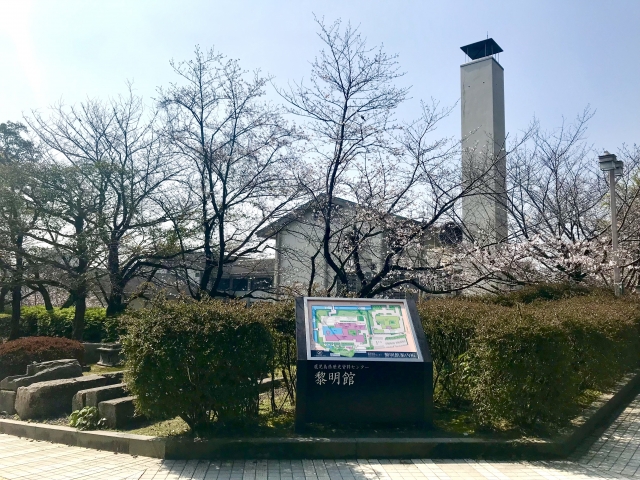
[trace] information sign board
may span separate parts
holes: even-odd
[[[365,423],[398,425],[411,423],[430,424],[432,403],[432,362],[427,342],[413,301],[386,299],[307,298],[296,298],[297,374],[296,428],[300,432],[307,423]]]
[[[317,298],[304,298],[305,324],[307,334],[307,357],[309,361],[315,358],[330,357],[334,359],[374,360],[387,361],[422,361],[422,356],[416,342],[414,327],[411,321],[406,300],[337,299]]]

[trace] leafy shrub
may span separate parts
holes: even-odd
[[[558,323],[544,321],[517,310],[510,315],[497,315],[480,323],[470,349],[470,362],[473,377],[471,391],[474,413],[482,425],[498,425],[504,422],[531,430],[541,426],[556,426],[566,421],[577,411],[580,380],[577,372],[572,367],[572,352],[570,338],[566,328]]]
[[[587,297],[575,297],[538,306],[535,310],[535,317],[538,321],[561,322],[569,337],[572,356],[572,367],[580,379],[580,389],[592,389],[602,391],[611,387],[620,376],[638,366],[640,355],[640,305],[633,299],[617,299],[609,293],[597,292]]]
[[[535,301],[548,301],[564,299],[579,296],[584,296],[592,294],[593,290],[587,287],[573,283],[561,283],[557,284],[545,284],[529,285],[517,290],[507,293],[498,295],[483,297],[489,303],[512,307],[518,304],[529,304]]]
[[[610,387],[623,374],[637,367],[640,359],[640,302],[631,298],[616,298],[608,292],[594,291],[588,293],[557,287],[544,287],[531,294],[522,291],[503,297],[511,300],[494,303],[487,298],[441,299],[421,303],[418,307],[422,322],[431,347],[435,370],[434,381],[436,403],[457,406],[469,401],[476,418],[483,424],[495,427],[509,425],[531,430],[542,426],[551,428],[563,424],[576,412],[581,392],[588,389],[603,391]],[[513,298],[523,299],[528,303],[514,302]]]
[[[0,313],[0,341],[4,336],[4,338],[8,337],[10,330],[10,324],[11,316],[10,314],[6,314]]]
[[[69,425],[78,429],[79,430],[97,430],[105,427],[106,423],[106,419],[101,418],[97,408],[88,406],[81,409],[82,410],[77,410],[71,413],[69,419]]]
[[[430,346],[434,367],[434,392],[436,400],[458,406],[466,399],[470,399],[467,367],[468,353],[471,341],[475,335],[476,325],[480,319],[490,317],[497,307],[465,299],[447,299],[423,302],[418,305],[418,310],[424,330]]]
[[[125,380],[130,391],[137,396],[136,408],[149,417],[164,418],[180,416],[196,434],[216,423],[222,425],[239,424],[255,422],[258,416],[259,382],[269,373],[269,363],[272,356],[272,343],[268,328],[243,303],[207,300],[199,302],[184,299],[171,301],[157,297],[148,309],[130,312],[124,315],[128,333],[122,337],[123,350],[126,360]]]
[[[296,366],[297,360],[296,339],[295,306],[293,301],[284,301],[282,302],[258,302],[252,305],[251,314],[266,325],[273,341],[273,355],[270,362],[270,372],[273,379],[279,374],[282,375],[284,385],[291,403],[295,403]],[[272,409],[276,411],[274,383],[272,383],[271,397]]]
[[[43,306],[23,307],[21,313],[22,332],[26,335],[50,336],[71,338],[75,311],[74,307],[64,309],[58,308],[48,311]],[[113,341],[118,338],[117,319],[111,318],[107,319],[105,308],[86,308],[85,317],[85,325],[83,335],[83,341],[90,342]]]
[[[80,342],[64,338],[42,337],[27,337],[19,339],[10,341],[0,345],[0,379],[13,375],[20,375],[25,374],[27,365],[33,362],[39,362],[63,359],[76,359],[83,364],[84,348]]]

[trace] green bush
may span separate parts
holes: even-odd
[[[625,373],[637,367],[640,353],[640,304],[632,299],[617,299],[608,293],[604,294],[597,292],[587,297],[583,296],[570,298],[544,305],[535,305],[534,314],[537,321],[561,322],[569,337],[572,356],[572,368],[577,373],[581,383],[580,388],[603,391],[610,387]]]
[[[25,375],[27,365],[33,362],[39,362],[63,359],[76,359],[83,364],[84,348],[80,342],[64,338],[42,337],[27,337],[0,344],[0,379],[13,375]]]
[[[75,311],[74,307],[64,309],[58,308],[48,311],[42,305],[33,307],[22,307],[21,312],[21,328],[24,335],[52,336],[70,338],[72,334]],[[86,309],[85,316],[85,325],[83,335],[83,341],[92,342],[115,341],[118,335],[117,319],[111,318],[106,319],[106,309],[91,307]]]
[[[475,335],[476,326],[480,319],[490,317],[497,307],[465,299],[447,299],[422,302],[418,305],[418,310],[426,336],[430,346],[434,367],[434,391],[435,399],[441,403],[450,403],[458,407],[466,400],[470,399],[468,372],[468,353],[471,341]]]
[[[581,394],[586,390],[606,390],[623,374],[637,367],[640,359],[640,302],[631,298],[617,298],[606,292],[545,287],[528,293],[522,291],[506,295],[498,302],[485,298],[431,300],[418,305],[421,320],[430,343],[434,365],[435,401],[443,405],[459,406],[468,401],[479,423],[494,427],[515,426],[530,430],[540,427],[550,428],[565,424],[577,410]]]
[[[129,312],[124,317],[128,333],[122,337],[123,351],[126,361],[125,381],[132,394],[137,396],[136,406],[139,411],[152,418],[168,418],[179,416],[198,434],[215,424],[224,425],[251,423],[258,420],[259,382],[269,373],[269,363],[272,356],[272,339],[265,324],[240,302],[172,300],[157,297],[148,309]]]
[[[273,378],[281,375],[291,403],[295,403],[296,368],[297,360],[296,339],[295,306],[293,301],[285,301],[281,302],[258,302],[252,305],[251,310],[252,316],[260,320],[269,329],[273,345],[273,355],[270,362],[270,373]],[[276,411],[275,396],[275,391],[272,387],[271,394],[272,409]]]
[[[547,301],[558,300],[580,296],[584,296],[592,294],[593,290],[585,286],[573,283],[568,283],[550,284],[545,284],[529,285],[511,292],[498,295],[494,295],[483,297],[483,300],[489,303],[512,307],[518,304],[529,304],[536,301]]]
[[[534,316],[515,309],[510,315],[495,315],[490,319],[485,319],[478,327],[470,349],[470,360],[472,383],[471,391],[474,413],[481,424],[496,426],[506,423],[532,430],[542,426],[551,427],[561,425],[577,412],[580,380],[577,371],[572,368],[572,348],[570,334],[561,323],[542,321]]]

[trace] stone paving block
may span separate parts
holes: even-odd
[[[91,375],[75,378],[47,381],[18,388],[15,405],[16,412],[22,420],[55,416],[71,412],[72,402],[73,397],[78,391],[105,385],[107,379],[98,375]]]

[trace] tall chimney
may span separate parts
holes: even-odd
[[[471,195],[462,198],[462,218],[468,238],[482,244],[488,244],[504,240],[507,236],[506,189],[505,109],[504,102],[504,70],[493,55],[503,52],[496,42],[490,38],[461,48],[471,60],[461,66],[462,181],[464,186],[470,188]]]

